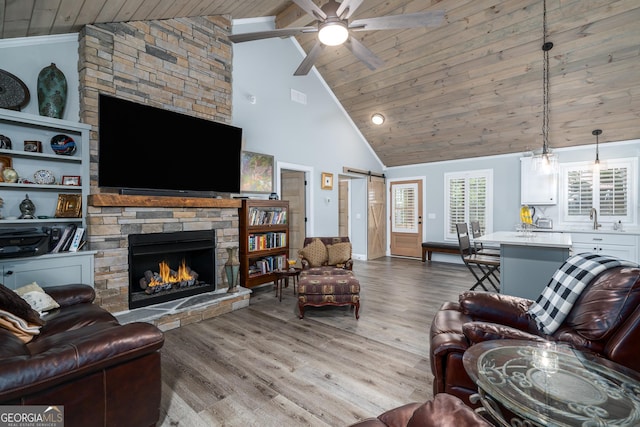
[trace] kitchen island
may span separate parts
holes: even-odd
[[[500,293],[536,300],[555,272],[565,260],[569,258],[572,245],[571,235],[567,233],[555,233],[551,232],[526,234],[522,232],[499,231],[478,237],[474,241],[489,244],[500,244]]]

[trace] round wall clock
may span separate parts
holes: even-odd
[[[18,111],[29,102],[30,96],[28,88],[19,78],[4,70],[0,69],[0,108],[4,108]]]

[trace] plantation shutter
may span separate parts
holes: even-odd
[[[599,204],[601,217],[610,216],[623,216],[627,215],[628,207],[628,200],[627,196],[628,192],[627,184],[628,180],[628,168],[624,167],[617,167],[601,170],[599,180]]]
[[[568,200],[567,206],[568,210],[568,216],[571,217],[589,215],[589,212],[593,205],[593,174],[591,170],[583,169],[584,170],[577,169],[568,171],[568,186],[567,190]]]
[[[448,229],[448,233],[457,237],[456,223],[466,222],[465,217],[466,206],[465,202],[466,198],[466,191],[465,178],[453,178],[449,180],[449,215],[448,220],[449,224]]]
[[[635,223],[635,216],[633,210],[638,183],[637,172],[637,159],[608,159],[600,165],[600,169],[594,169],[593,163],[587,162],[568,163],[561,166],[561,176],[563,188],[561,195],[562,210],[560,221],[584,223],[590,220],[591,208],[596,209],[599,218],[605,218],[609,222]]]
[[[484,233],[486,222],[486,217],[487,185],[487,181],[485,177],[469,178],[469,196],[468,223],[475,220],[479,221],[481,231]]]
[[[468,223],[473,220],[479,221],[483,233],[492,228],[491,215],[492,170],[482,170],[478,171],[445,173],[445,239],[457,239],[456,223]]]
[[[392,201],[393,205],[392,208],[393,216],[392,231],[397,232],[414,233],[418,232],[418,214],[417,197],[418,186],[415,182],[408,184],[397,184],[393,186],[394,192]]]

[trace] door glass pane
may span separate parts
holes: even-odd
[[[418,187],[416,183],[409,184],[393,184],[392,207],[392,232],[416,233],[418,231],[417,218],[417,193]]]

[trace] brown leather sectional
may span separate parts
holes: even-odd
[[[164,335],[159,329],[148,323],[119,324],[113,315],[93,303],[95,292],[91,286],[71,284],[44,289],[61,305],[43,316],[46,323],[35,338],[26,344],[9,331],[0,328],[0,405],[64,405],[65,427],[109,426],[130,427],[155,426],[160,417],[161,381],[160,350],[164,343]]]
[[[490,292],[466,292],[460,295],[458,302],[445,302],[434,317],[431,325],[430,346],[434,393],[447,393],[457,396],[471,406],[476,406],[469,401],[469,396],[477,391],[476,386],[467,374],[463,365],[462,356],[469,347],[479,342],[500,339],[513,339],[537,341],[551,340],[568,343],[578,349],[589,352],[627,367],[640,373],[640,358],[638,354],[640,339],[640,268],[616,267],[597,275],[586,287],[557,331],[549,336],[539,333],[534,320],[526,313],[533,300]]]

